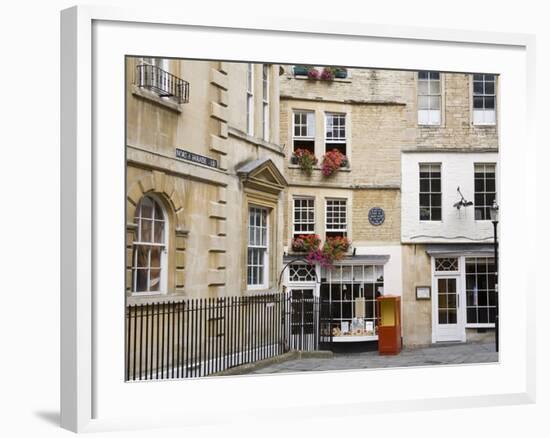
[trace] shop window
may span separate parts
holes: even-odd
[[[376,298],[384,294],[384,272],[383,265],[337,265],[331,269],[321,268],[321,281],[320,294],[321,302],[328,303],[329,315],[325,315],[326,320],[322,322],[322,331],[327,334],[331,333],[334,337],[345,336],[373,336],[377,334],[376,327],[377,323],[376,304]],[[330,319],[330,328],[326,326]]]
[[[325,151],[327,152],[337,148],[343,155],[347,155],[346,150],[346,114],[342,113],[327,113],[325,117]]]
[[[496,270],[493,257],[475,257],[466,259],[466,302],[467,324],[477,325],[484,324],[494,325],[495,321],[497,292],[496,287]]]
[[[137,227],[136,234],[136,239],[133,243],[132,276],[132,285],[131,289],[133,293],[154,294],[165,293],[165,288],[164,279],[166,272],[166,221],[164,212],[159,202],[153,196],[145,196],[139,202],[135,212],[134,221]]]
[[[474,166],[474,175],[475,193],[474,197],[475,209],[475,220],[490,220],[490,210],[496,197],[496,168],[495,164],[476,164]]]
[[[294,198],[294,207],[293,212],[294,216],[293,237],[295,238],[301,235],[314,234],[315,230],[315,212],[314,214],[315,207],[313,198]]]
[[[315,155],[315,116],[314,112],[308,111],[294,111],[293,116],[293,150],[294,152],[299,149],[305,149]]]
[[[441,87],[440,72],[420,71],[418,75],[418,125],[441,125]]]
[[[476,125],[494,125],[496,122],[496,76],[489,74],[473,74],[473,123]]]
[[[346,199],[326,199],[326,216],[325,227],[326,237],[343,237],[347,235],[347,203]]]
[[[420,164],[419,168],[420,172],[419,189],[419,219],[422,221],[440,221],[442,217],[441,173],[441,164],[428,163],[430,164]]]
[[[258,207],[249,207],[248,214],[248,240],[247,263],[247,283],[250,288],[266,288],[268,284],[268,213],[267,209]]]

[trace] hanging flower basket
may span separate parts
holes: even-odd
[[[311,79],[315,80],[319,79],[320,74],[318,70],[316,68],[312,67],[307,71],[307,75],[309,79]]]
[[[291,245],[293,252],[310,252],[318,249],[321,243],[321,240],[318,235],[312,234],[308,235],[301,235],[293,239]]]
[[[321,249],[317,248],[310,251],[306,258],[309,264],[319,263],[323,267],[331,268],[334,262],[343,259],[350,247],[350,241],[345,237],[328,237],[324,243]]]
[[[299,165],[301,170],[309,176],[311,175],[314,166],[319,162],[313,153],[306,149],[296,149],[293,154],[292,159],[291,157],[291,162]]]
[[[334,74],[333,69],[329,67],[325,67],[322,72],[320,76],[320,79],[326,81],[332,81],[334,78]]]

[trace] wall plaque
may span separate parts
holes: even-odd
[[[382,224],[384,222],[385,218],[385,213],[383,209],[379,207],[374,207],[369,210],[368,214],[368,218],[371,225],[377,226]]]
[[[219,163],[215,159],[196,154],[188,151],[176,148],[176,158],[204,165],[210,167],[217,168]]]

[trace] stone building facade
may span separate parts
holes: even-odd
[[[127,222],[126,293],[128,304],[184,297],[212,297],[253,294],[271,290],[276,287],[276,274],[281,270],[283,209],[282,194],[287,182],[283,175],[284,154],[279,141],[279,69],[277,65],[128,57],[126,61],[126,85]],[[251,230],[258,231],[258,238],[252,243],[246,238]],[[250,253],[255,257],[251,264]]]

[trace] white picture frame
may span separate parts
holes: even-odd
[[[534,155],[535,146],[525,121],[534,109],[534,90],[523,87],[534,73],[534,38],[528,35],[377,25],[361,23],[320,22],[301,20],[244,18],[228,22],[190,15],[186,11],[140,10],[79,6],[62,11],[61,51],[62,55],[61,210],[61,426],[72,431],[97,431],[114,429],[206,424],[214,413],[219,421],[234,421],[256,412],[260,415],[293,415],[293,409],[300,406],[300,415],[341,415],[351,410],[416,410],[421,399],[424,409],[440,407],[443,401],[448,408],[527,403],[534,401],[534,342],[534,310],[526,305],[536,292],[506,273],[506,267],[515,264],[530,273],[532,269],[512,249],[522,245],[534,245],[534,215],[518,217],[506,208],[506,199],[516,199],[534,206],[534,175],[526,175],[525,156]],[[116,201],[117,191],[124,182],[106,178],[124,174],[124,169],[97,148],[120,144],[122,126],[105,124],[107,118],[120,123],[124,81],[113,81],[113,107],[103,112],[105,68],[115,75],[121,71],[120,53],[135,54],[136,45],[142,44],[138,51],[155,55],[210,58],[221,52],[207,49],[207,41],[176,53],[171,43],[159,45],[159,34],[194,32],[200,42],[205,36],[240,40],[252,31],[258,40],[309,37],[341,48],[344,41],[348,50],[327,50],[331,54],[321,55],[314,50],[307,53],[306,61],[385,68],[413,68],[422,64],[422,68],[455,71],[473,71],[469,67],[502,74],[502,120],[500,124],[502,151],[502,273],[499,286],[503,292],[501,315],[502,356],[499,364],[464,367],[399,370],[387,370],[385,377],[409,380],[408,388],[396,385],[381,404],[381,394],[374,386],[371,394],[360,393],[320,408],[314,390],[312,400],[284,406],[283,393],[276,392],[276,385],[283,391],[293,384],[313,389],[323,381],[323,394],[331,394],[337,387],[373,377],[369,371],[350,371],[326,374],[222,378],[148,385],[125,384],[116,380],[118,370],[116,362],[109,371],[104,363],[106,356],[117,357],[119,344],[114,335],[112,344],[107,341],[106,333],[116,333],[122,323],[123,307],[111,306],[103,286],[120,282],[115,271],[105,270],[105,263],[123,264],[123,251],[104,258],[105,245],[119,222],[120,211],[113,212],[113,224],[105,220],[105,207]],[[181,391],[184,384],[188,394],[222,394],[208,408],[201,402],[166,410],[161,406],[145,415],[137,410],[124,412],[114,408],[139,395],[145,400],[164,394],[169,402]],[[254,44],[232,47],[230,59],[283,60],[281,52],[274,44],[268,51]],[[473,371],[489,376],[478,389],[464,384],[441,392],[437,382],[451,375],[466,382]],[[359,63],[350,53],[354,46],[363,45],[373,48],[369,59]],[[224,393],[235,393],[235,380],[240,386],[239,402],[224,410]],[[522,290],[523,295],[513,301],[523,312],[512,312],[505,290]],[[271,390],[272,401],[280,408],[258,402],[258,396],[266,389]],[[424,52],[448,54],[416,60],[414,54]],[[157,35],[147,44],[136,35],[136,28],[146,36]],[[520,236],[505,232],[519,225],[526,231]],[[112,198],[107,199],[106,190],[114,180]],[[509,162],[517,165],[513,184]],[[519,153],[508,145],[524,144]],[[123,228],[119,227],[120,236],[116,242],[124,241]],[[105,43],[109,36],[113,46],[107,50]],[[134,47],[120,47],[123,42]]]

